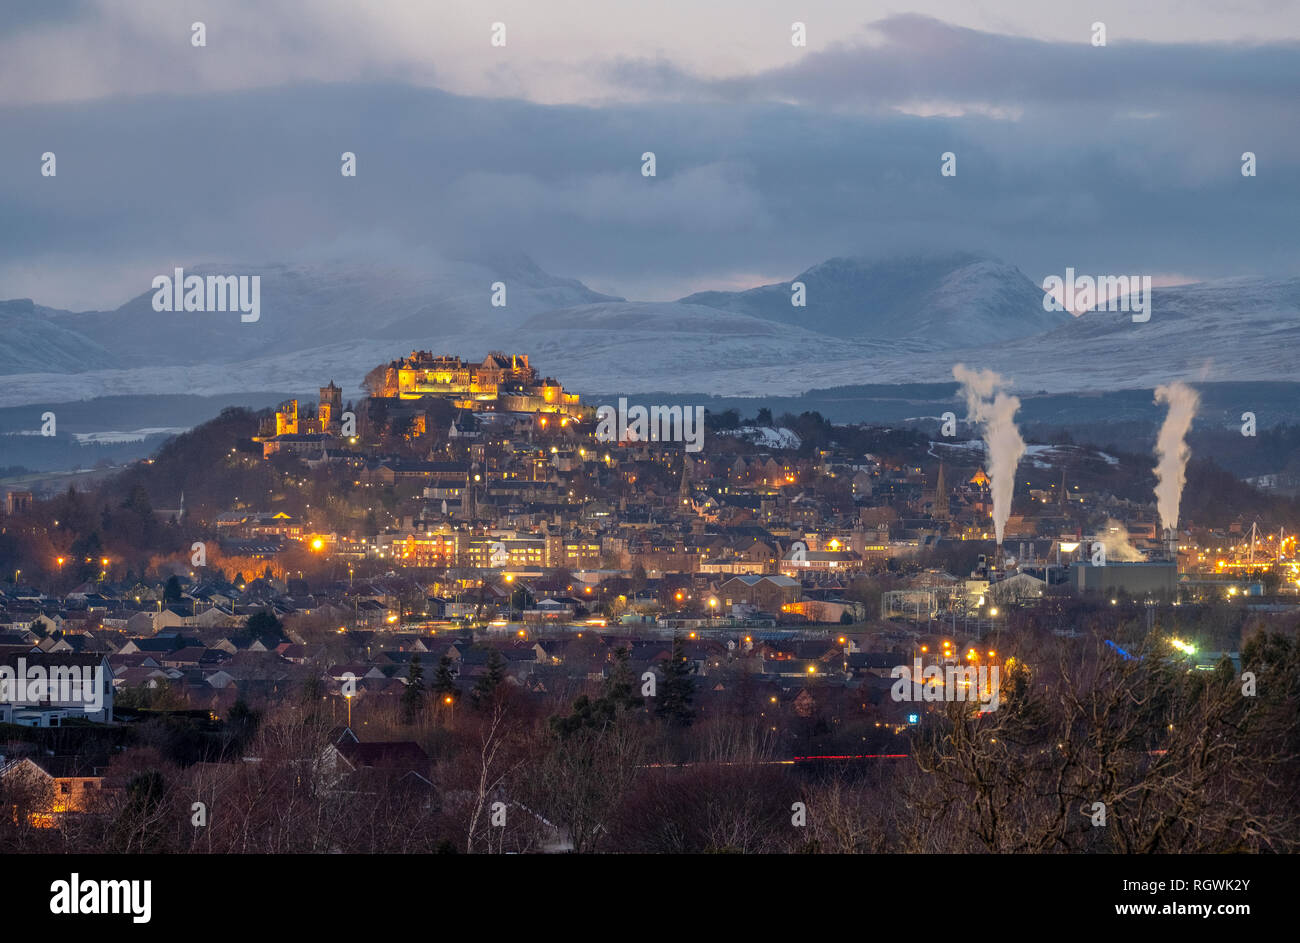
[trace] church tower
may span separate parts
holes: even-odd
[[[319,388],[318,420],[321,432],[330,435],[338,435],[341,428],[341,388],[335,385],[332,380],[327,387]]]

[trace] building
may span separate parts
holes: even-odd
[[[1172,594],[1176,590],[1178,579],[1176,563],[1172,561],[1151,561],[1153,562],[1110,563],[1104,566],[1094,566],[1089,563],[1074,563],[1071,567],[1071,584],[1076,593],[1085,594],[1095,593],[1108,594],[1123,593],[1130,596],[1146,596]]]
[[[263,457],[269,457],[278,452],[319,452],[340,436],[342,428],[342,408],[341,389],[331,381],[326,387],[320,388],[318,402],[314,411],[301,409],[298,398],[287,400],[278,405],[273,415],[264,421],[254,441],[263,444]]]
[[[13,490],[6,493],[6,513],[10,515],[27,511],[31,509],[34,499],[33,491],[25,490]]]
[[[8,652],[0,656],[0,722],[31,727],[58,727],[68,720],[87,720],[110,724],[113,720],[113,672],[106,655],[101,653],[45,652],[35,650],[27,652]]]
[[[27,800],[25,811],[30,825],[39,828],[53,828],[65,815],[97,811],[104,786],[104,778],[98,771],[77,757],[59,756],[26,756],[10,759],[0,756],[0,780],[11,794],[26,794]]]
[[[577,414],[579,404],[578,394],[566,393],[558,382],[551,378],[541,378],[526,356],[493,351],[480,363],[471,363],[456,356],[436,355],[428,351],[413,351],[409,356],[388,364],[379,388],[371,393],[378,398],[413,400],[431,396],[450,400],[461,409],[476,410],[495,408],[507,412]]]
[[[718,595],[721,605],[727,609],[736,606],[753,606],[763,611],[774,613],[791,604],[796,603],[801,599],[801,583],[787,576],[781,575],[759,575],[747,574],[735,576],[722,582],[718,588]]]

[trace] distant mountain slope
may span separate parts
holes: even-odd
[[[1300,347],[1300,278],[1239,277],[1153,290],[1151,320],[1134,324],[1131,313],[1091,311],[1048,333],[957,351],[924,353],[906,357],[871,357],[864,363],[826,363],[819,374],[825,386],[869,382],[938,382],[951,379],[951,365],[957,360],[1000,371],[1023,390],[1104,392],[1149,387],[1175,379],[1216,381],[1293,381],[1297,378],[1296,357]],[[760,375],[746,377],[746,382],[780,383],[782,377]]]
[[[36,305],[28,298],[0,302],[0,375],[45,370],[90,370],[102,368],[112,362],[112,357],[106,349],[84,335],[67,327],[60,321],[60,317],[69,313]]]
[[[267,355],[382,338],[401,340],[430,338],[474,324],[486,329],[515,327],[541,310],[620,299],[592,291],[578,281],[550,276],[523,256],[508,256],[498,261],[433,259],[417,270],[393,266],[338,265],[200,266],[185,269],[185,275],[228,274],[260,275],[260,321],[242,324],[238,312],[156,312],[152,308],[153,290],[143,292],[115,310],[76,313],[43,309],[27,313],[26,330],[43,324],[45,342],[15,345],[8,357],[0,353],[0,374],[62,369],[70,373],[176,364],[237,363]],[[506,285],[506,305],[491,306],[492,283],[500,281]]]
[[[911,340],[933,350],[972,346],[1045,332],[1064,324],[1071,315],[1043,311],[1043,291],[1015,267],[993,259],[967,254],[885,259],[835,258],[814,266],[789,281],[740,292],[700,292],[681,299],[682,303],[704,305],[802,327],[835,336],[868,340]],[[806,290],[806,307],[793,307],[791,283],[802,282]]]
[[[968,256],[908,263],[835,260],[809,270],[809,308],[790,308],[788,290],[776,285],[740,293],[700,293],[680,302],[627,302],[591,291],[579,282],[550,276],[522,257],[496,261],[436,260],[420,271],[358,266],[268,266],[244,273],[264,273],[261,323],[240,325],[237,315],[153,313],[145,294],[114,312],[69,313],[22,301],[0,302],[0,406],[48,401],[55,389],[64,397],[181,392],[203,394],[270,389],[309,392],[332,378],[354,397],[367,370],[419,347],[479,358],[492,348],[528,352],[539,369],[573,389],[634,393],[659,391],[726,396],[777,396],[859,384],[949,383],[954,362],[999,370],[1022,391],[1097,392],[1145,388],[1177,378],[1214,381],[1293,381],[1300,344],[1300,278],[1237,278],[1154,290],[1152,320],[1136,325],[1128,313],[1090,312],[1077,318],[1042,311],[1041,292],[1010,266]],[[507,283],[507,307],[490,307],[490,285],[498,279]],[[853,308],[852,284],[875,299],[869,307]],[[912,284],[925,303],[908,302],[903,283]]]

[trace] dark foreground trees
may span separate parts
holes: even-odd
[[[340,734],[314,699],[292,699],[242,724],[236,757],[180,766],[176,755],[141,746],[115,757],[101,801],[75,815],[50,815],[55,799],[39,779],[0,778],[0,845],[16,851],[205,852],[538,852],[1021,852],[1295,852],[1300,847],[1300,647],[1292,635],[1259,632],[1244,645],[1239,667],[1226,662],[1213,671],[1191,670],[1159,633],[1121,653],[1103,642],[1036,636],[1026,643],[1002,640],[998,710],[977,714],[971,701],[933,705],[913,734],[910,756],[791,765],[781,761],[772,724],[741,711],[703,711],[688,728],[658,715],[621,656],[615,656],[604,681],[541,705],[505,680],[488,697],[436,700],[410,713],[402,703],[368,716],[365,739],[409,744],[401,752],[429,758],[393,768],[351,769],[334,750]]]

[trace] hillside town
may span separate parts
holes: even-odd
[[[94,697],[39,696],[0,704],[0,782],[44,789],[26,824],[50,828],[138,785],[141,749],[162,755],[183,781],[252,756],[256,719],[298,709],[314,723],[335,784],[378,776],[449,798],[437,751],[508,702],[519,715],[583,726],[594,703],[664,724],[660,749],[688,763],[702,746],[682,731],[756,730],[765,760],[796,764],[909,755],[911,736],[952,697],[898,697],[899,669],[1035,672],[1027,638],[1077,639],[1089,625],[1128,645],[1163,625],[1187,669],[1240,666],[1246,628],[1293,624],[1297,608],[1295,538],[1274,521],[1187,521],[1173,542],[1160,533],[1151,503],[1118,458],[1085,446],[1030,446],[1003,543],[992,540],[990,483],[977,449],[900,428],[830,425],[819,416],[709,415],[704,449],[694,454],[670,434],[612,439],[596,432],[595,407],[534,370],[527,356],[494,352],[478,363],[416,351],[371,373],[368,398],[347,404],[331,380],[313,401],[290,400],[264,416],[231,409],[90,493],[9,491],[0,528],[6,579],[0,587],[0,676],[84,670]],[[563,850],[585,840],[537,813],[527,841]]]

